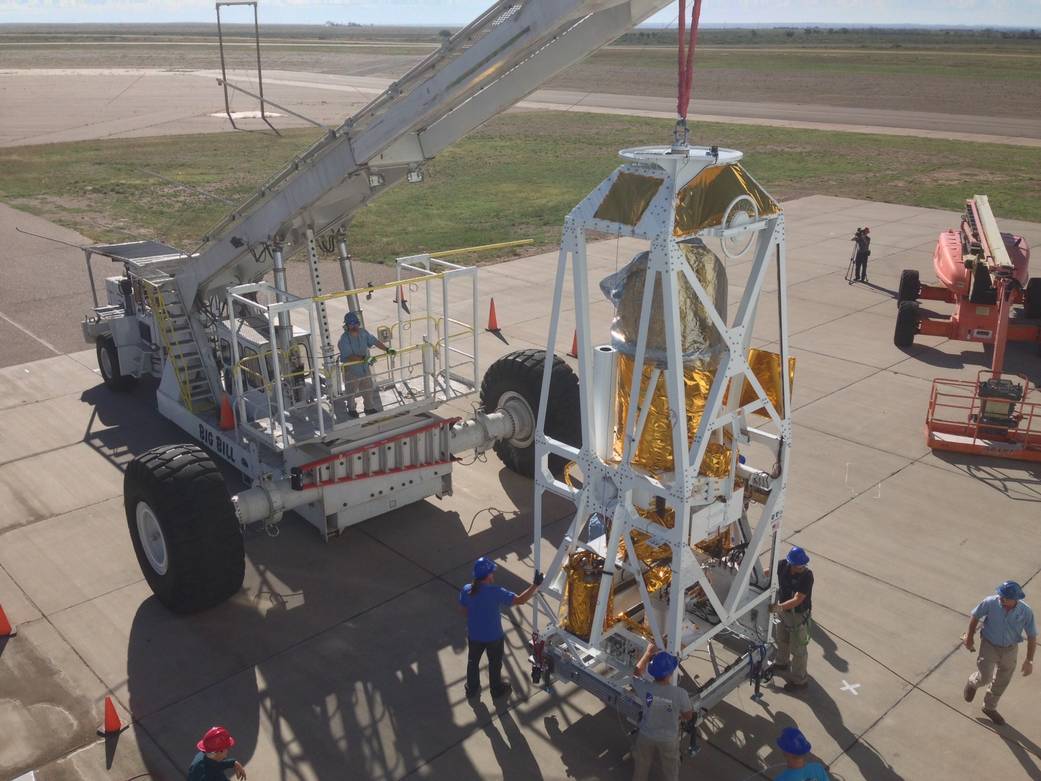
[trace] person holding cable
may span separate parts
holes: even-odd
[[[788,692],[799,692],[808,686],[807,665],[811,623],[813,572],[808,568],[809,556],[802,548],[795,545],[778,565],[778,602],[770,606],[770,611],[778,615],[780,621],[776,633],[776,655],[770,671],[789,673],[783,689]]]
[[[370,368],[375,359],[370,356],[370,348],[375,346],[392,356],[396,354],[395,350],[386,345],[361,326],[360,316],[355,311],[348,311],[344,318],[344,332],[338,341],[339,359],[343,369],[349,417],[359,417],[354,407],[356,398],[360,395],[363,400],[363,406],[366,416],[380,411],[382,406]]]
[[[482,656],[487,652],[490,688],[493,699],[503,697],[511,691],[511,684],[502,680],[501,674],[505,640],[505,633],[503,629],[501,607],[524,605],[532,598],[543,581],[543,573],[536,571],[531,585],[519,595],[493,583],[496,563],[482,556],[474,564],[471,582],[461,589],[458,600],[461,611],[467,615],[468,657],[465,691],[467,699],[474,699],[480,696],[479,666]]]
[[[980,650],[977,659],[977,669],[966,682],[963,692],[965,702],[972,702],[979,687],[989,685],[983,704],[983,712],[998,727],[1007,723],[995,707],[1015,672],[1019,644],[1026,635],[1027,645],[1026,657],[1021,668],[1023,677],[1032,674],[1032,665],[1037,643],[1037,628],[1032,610],[1023,600],[1025,595],[1020,585],[1015,581],[1007,580],[997,587],[996,594],[983,599],[972,611],[967,632],[963,639],[965,649],[975,653],[975,632],[982,621]]]
[[[675,781],[679,778],[680,755],[679,747],[680,723],[690,721],[694,715],[689,695],[682,687],[672,684],[671,679],[678,666],[678,659],[668,652],[659,651],[652,640],[636,665],[631,685],[643,704],[637,739],[633,751],[635,765],[633,781],[646,781],[656,758],[660,763],[666,781]]]

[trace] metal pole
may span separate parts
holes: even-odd
[[[288,293],[285,262],[282,246],[277,244],[272,247],[274,286],[278,292],[284,294]],[[279,311],[277,315],[278,324],[277,339],[277,348],[288,352],[292,334],[292,326],[289,311]],[[278,304],[283,302],[282,296],[278,296]]]
[[[349,254],[347,242],[347,232],[345,227],[341,227],[336,233],[340,270],[345,290],[356,290],[357,286],[354,273],[352,256]],[[362,317],[358,295],[355,293],[348,296],[348,307],[349,311],[357,312]]]
[[[222,77],[221,81],[223,86],[224,94],[224,100],[226,109],[226,113],[233,128],[238,129],[231,114],[228,90],[226,84],[227,80],[225,58],[223,46],[223,41],[221,19],[221,3],[217,2],[216,7],[220,60]]]
[[[268,121],[266,116],[263,87],[261,61],[261,57],[259,35],[258,8],[258,4],[253,2],[254,15],[255,35],[257,61],[259,98],[260,104],[261,118],[266,122]]]

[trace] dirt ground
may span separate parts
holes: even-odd
[[[698,99],[805,104],[1002,117],[1036,117],[1041,100],[1041,79],[1025,77],[1041,68],[1041,45],[1036,54],[1022,52],[1014,56],[981,52],[960,59],[954,53],[853,50],[819,52],[706,48],[700,51],[693,92]],[[0,42],[0,68],[169,68],[173,70],[215,68],[220,62],[213,42],[152,44],[88,42],[52,44]],[[670,50],[619,46],[603,50],[546,83],[543,88],[671,98],[675,93],[675,74]],[[310,44],[281,42],[263,45],[263,68],[356,76],[398,77],[424,56],[425,46],[352,46],[318,42]],[[237,70],[253,68],[253,51],[248,45],[238,44],[227,49],[228,66]]]

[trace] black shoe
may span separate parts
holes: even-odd
[[[377,409],[366,409],[365,408],[364,413],[366,416],[373,415],[377,413]]]
[[[512,689],[511,683],[506,682],[500,687],[493,688],[491,691],[493,699],[497,699],[508,696]]]
[[[357,418],[360,416],[359,415],[357,411],[353,409],[349,409],[347,412],[348,417],[353,418]]]

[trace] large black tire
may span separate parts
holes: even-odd
[[[521,397],[527,404],[533,416],[537,417],[546,357],[545,350],[531,349],[507,354],[491,365],[486,372],[481,385],[480,398],[482,409],[491,413],[501,406],[500,402],[507,393]],[[558,356],[553,356],[545,431],[548,436],[579,448],[582,439],[581,428],[579,385],[577,376],[568,364]],[[535,447],[533,439],[522,443],[503,440],[495,443],[494,450],[507,468],[520,475],[533,477],[535,468]],[[549,461],[550,470],[555,474],[560,475],[566,462],[562,457],[551,455]]]
[[[177,613],[193,613],[215,606],[238,592],[243,585],[245,552],[242,534],[222,475],[207,453],[197,445],[183,444],[157,447],[134,459],[128,466],[124,481],[125,510],[131,538],[142,572],[155,595],[166,607]]]
[[[921,293],[921,286],[919,272],[916,270],[903,270],[901,274],[898,290],[897,301],[898,306],[905,301],[913,301],[918,299]]]
[[[894,335],[894,345],[900,348],[906,348],[911,346],[918,331],[920,319],[920,307],[918,301],[905,301],[899,306]]]
[[[1024,295],[1024,313],[1027,318],[1036,319],[1041,319],[1041,277],[1036,277],[1028,280]]]
[[[118,351],[111,337],[106,335],[98,338],[96,345],[97,362],[105,386],[114,391],[125,391],[132,387],[137,379],[130,375],[123,375],[119,364]]]

